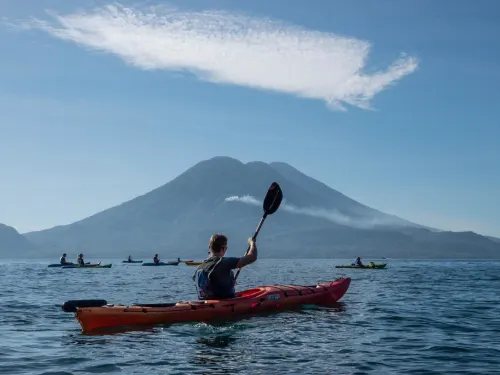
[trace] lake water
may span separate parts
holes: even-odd
[[[0,374],[88,374],[111,373],[134,374],[491,374],[500,372],[500,261],[389,261],[389,267],[384,270],[363,270],[335,269],[334,265],[346,263],[351,260],[269,260],[263,259],[241,271],[238,289],[268,284],[308,284],[331,280],[346,275],[352,278],[351,286],[339,307],[288,312],[213,325],[196,323],[180,324],[140,331],[100,335],[84,335],[73,315],[62,311],[60,306],[65,300],[103,298],[110,303],[169,302],[196,298],[191,276],[195,268],[183,265],[166,267],[143,267],[139,264],[120,264],[121,260],[100,260],[113,263],[112,269],[68,269],[46,268],[56,260],[40,262],[0,261]]]

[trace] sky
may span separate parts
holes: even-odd
[[[500,237],[500,42],[500,2],[481,0],[472,5],[470,1],[388,0],[382,2],[355,0],[318,0],[314,2],[291,0],[255,1],[203,0],[161,1],[5,0],[0,5],[0,222],[14,227],[21,233],[72,223],[161,186],[201,160],[224,154],[244,161],[283,161],[363,204],[414,222],[446,230],[465,230]]]

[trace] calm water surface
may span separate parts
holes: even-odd
[[[62,311],[61,304],[68,299],[104,298],[110,303],[169,302],[196,298],[191,276],[195,268],[181,264],[177,267],[143,267],[139,264],[120,264],[121,260],[101,260],[113,263],[112,269],[66,269],[46,268],[51,262],[0,261],[0,374],[97,374],[102,373],[147,374],[496,374],[500,373],[500,262],[462,261],[389,261],[389,268],[384,270],[361,270],[335,269],[334,265],[349,262],[336,260],[261,260],[243,270],[239,279],[239,289],[267,284],[308,284],[331,280],[346,275],[352,278],[351,288],[336,308],[308,308],[298,312],[288,312],[219,324],[180,324],[139,331],[101,335],[83,335],[73,315]]]

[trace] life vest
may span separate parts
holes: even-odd
[[[217,299],[234,298],[235,294],[234,283],[234,274],[231,269],[229,277],[230,282],[225,285],[218,284],[217,281],[212,279],[212,274],[216,267],[219,265],[223,258],[219,257],[210,257],[201,264],[194,273],[193,278],[199,299],[203,300],[212,299]]]
[[[61,257],[60,260],[60,264],[65,264],[66,262],[66,258],[65,257]]]

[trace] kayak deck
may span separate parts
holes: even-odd
[[[48,265],[48,267],[60,267],[74,265],[78,265],[74,263],[69,262],[64,264],[58,263]],[[90,264],[90,262],[86,262],[86,264]]]
[[[111,268],[112,266],[112,264],[107,264],[103,265],[97,264],[86,264],[83,266],[82,266],[74,264],[72,265],[67,265],[60,267],[64,269],[69,268]]]
[[[381,269],[385,268],[387,264],[376,264],[375,266],[367,265],[366,265],[363,267],[356,266],[352,265],[345,265],[335,266],[335,268],[343,268],[362,269]]]
[[[351,278],[341,278],[331,282],[310,286],[285,285],[263,286],[239,292],[236,298],[223,300],[187,301],[163,304],[117,305],[109,304],[103,305],[107,301],[101,300],[95,305],[82,300],[82,305],[73,309],[65,309],[65,305],[79,301],[68,301],[63,307],[63,311],[75,311],[75,317],[84,332],[116,327],[121,327],[179,323],[186,322],[203,322],[216,319],[224,319],[242,315],[266,312],[276,312],[306,304],[315,304],[320,305],[334,303],[344,296],[350,285]]]
[[[142,263],[142,266],[176,266],[180,263],[176,261],[172,261],[170,262],[162,262],[156,263],[152,262],[148,263]]]
[[[184,263],[189,266],[195,266],[203,264],[203,262],[191,261],[185,261]]]

